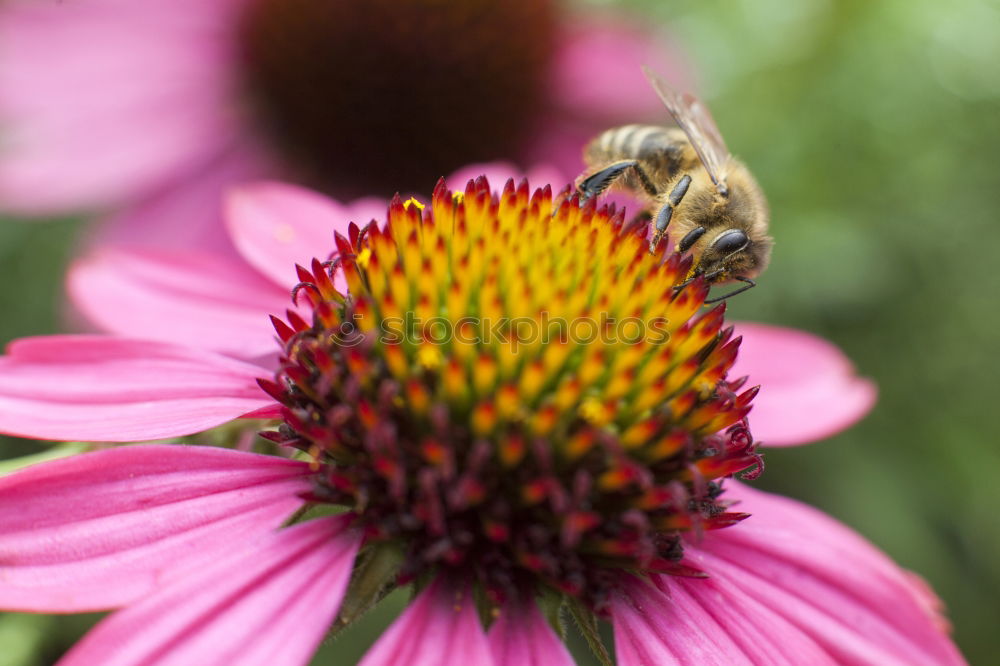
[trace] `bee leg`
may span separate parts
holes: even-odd
[[[678,243],[676,247],[678,252],[686,252],[706,233],[706,229],[702,226],[698,226],[687,233]]]
[[[648,176],[636,160],[623,160],[612,164],[595,172],[580,181],[577,187],[585,201],[602,193],[610,187],[616,179],[620,177],[626,170],[633,169],[644,189],[651,196],[656,196],[658,192]]]
[[[633,160],[627,160],[614,163],[596,172],[585,178],[578,184],[577,188],[585,200],[595,197],[602,193],[626,170],[637,165],[637,162]]]
[[[706,299],[703,303],[708,304],[717,303],[728,299],[736,295],[744,292],[756,286],[756,282],[752,279],[740,276],[734,276],[734,279],[746,283],[745,285],[719,297],[711,299]]]
[[[657,246],[665,234],[675,208],[683,198],[688,190],[691,182],[690,175],[685,174],[674,187],[669,194],[666,203],[657,214],[654,227],[654,233],[650,241],[649,249],[651,253],[655,252]]]
[[[643,188],[650,197],[655,197],[659,194],[658,190],[644,170],[637,162],[633,169],[643,187]]]

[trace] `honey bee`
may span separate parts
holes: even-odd
[[[629,192],[641,200],[651,220],[650,252],[654,252],[669,228],[678,251],[691,253],[695,262],[687,282],[701,275],[712,285],[738,281],[746,284],[724,296],[706,301],[717,302],[756,286],[753,279],[765,269],[770,257],[773,241],[767,234],[769,211],[763,192],[745,165],[730,154],[708,110],[692,95],[678,93],[648,68],[642,70],[678,126],[629,125],[609,129],[594,138],[584,149],[585,172],[577,179],[577,188],[584,200],[599,195],[613,185]]]

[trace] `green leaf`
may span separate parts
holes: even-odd
[[[403,552],[395,543],[380,543],[363,552],[359,558],[359,563],[355,568],[338,616],[327,637],[333,636],[363,615],[376,605],[395,588],[394,583],[403,561]]]
[[[28,466],[85,452],[90,448],[90,444],[78,442],[70,442],[56,445],[49,449],[35,454],[0,461],[0,477]]]
[[[55,619],[51,616],[13,613],[0,615],[0,666],[30,666],[39,663],[38,655],[44,644],[47,635],[52,629]]]
[[[485,590],[481,585],[474,585],[472,589],[472,594],[481,623],[485,629],[489,628],[499,615],[499,607],[490,599]]]
[[[284,522],[283,527],[287,527],[310,520],[331,516],[340,515],[346,512],[348,508],[342,505],[336,505],[324,503],[307,503],[301,507]]]
[[[560,592],[548,587],[543,587],[542,591],[536,601],[541,611],[546,618],[553,629],[564,643],[567,635],[566,624],[563,617],[562,610],[565,604],[566,596]]]
[[[615,666],[600,636],[596,616],[576,598],[566,598],[567,605],[582,634],[586,640],[594,655],[603,666]]]

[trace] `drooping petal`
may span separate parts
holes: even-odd
[[[297,186],[275,182],[262,182],[235,188],[229,192],[225,205],[226,222],[233,241],[244,258],[253,266],[281,287],[289,288],[298,282],[294,264],[307,265],[314,257],[325,261],[334,248],[334,233],[338,232],[346,236],[350,221],[363,226],[375,217],[382,217],[385,213],[385,203],[376,199],[366,199],[344,206],[315,192]],[[346,286],[341,282],[336,285],[343,290]]]
[[[213,561],[222,554],[276,528],[303,503],[300,495],[311,488],[307,463],[217,448],[158,445],[143,445],[109,449],[38,464],[0,479],[0,609],[48,612],[73,612],[107,609],[131,603]]]
[[[944,623],[928,599],[933,596],[924,585],[914,585],[914,574],[904,570],[856,533],[816,509],[790,499],[754,490],[732,482],[726,495],[741,500],[739,508],[753,515],[737,527],[711,533],[701,550],[707,558],[714,558],[721,578],[723,569],[738,575],[732,583],[779,611],[791,622],[802,628],[843,663],[874,663],[947,664],[965,663],[943,629]]]
[[[573,666],[574,662],[566,647],[558,637],[534,603],[524,603],[510,602],[490,627],[488,638],[496,666]]]
[[[52,336],[24,339],[11,344],[5,357],[0,357],[0,432],[33,438],[92,441],[135,441],[160,439],[200,432],[274,403],[256,384],[256,378],[266,374],[260,367],[206,352],[159,342],[138,341],[102,336]]]
[[[439,578],[429,585],[420,595],[379,639],[363,658],[358,666],[396,666],[400,664],[411,666],[492,666],[494,662],[488,641],[480,623],[470,588],[451,583]]]
[[[0,206],[28,213],[44,213],[98,206],[135,196],[193,165],[202,164],[230,141],[239,127],[234,105],[225,103],[235,84],[231,79],[231,47],[225,28],[236,2],[190,3],[190,11],[181,11],[177,4],[155,0],[138,4],[102,1],[71,4],[13,1],[3,3],[0,18],[0,123],[4,128],[4,150],[0,165]]]
[[[849,359],[834,345],[813,335],[792,329],[742,322],[736,325],[736,333],[743,336],[736,363],[729,375],[733,377],[749,375],[751,383],[762,385],[749,418],[753,436],[765,446],[787,446],[805,443],[829,437],[852,425],[868,413],[875,403],[878,392],[873,382],[857,375]]]
[[[266,313],[282,313],[291,303],[288,290],[277,287],[241,260],[195,251],[160,251],[149,249],[105,248],[77,261],[69,273],[68,288],[73,302],[85,316],[103,330],[122,335],[232,353],[245,358],[258,356],[276,350],[275,333]]]
[[[721,589],[717,581],[663,576],[660,580],[663,592],[647,583],[633,579],[624,584],[625,594],[613,607],[616,653],[621,666],[684,664],[714,666],[733,666],[761,664],[783,666],[835,664],[833,660],[805,635],[771,610],[749,597]]]
[[[753,515],[738,525],[708,533],[701,543],[687,546],[688,561],[709,574],[708,580],[684,580],[663,576],[654,577],[660,591],[633,582],[613,607],[617,651],[623,666],[642,663],[754,664],[765,663],[814,663],[945,666],[965,663],[927,599],[927,591],[913,584],[912,577],[858,535],[817,510],[793,501],[754,490],[729,482],[727,496],[743,501],[737,507]]]
[[[268,665],[292,666],[306,664],[332,622],[342,600],[360,540],[360,533],[344,529],[347,521],[343,516],[310,521],[273,533],[194,573],[144,600],[105,619],[64,657],[63,666],[100,664],[107,666],[213,664]]]

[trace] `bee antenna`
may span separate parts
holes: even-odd
[[[705,300],[705,304],[712,304],[724,301],[736,295],[744,292],[756,286],[757,286],[756,282],[749,278],[738,276],[734,276],[735,279],[745,283],[745,285],[719,297]]]

